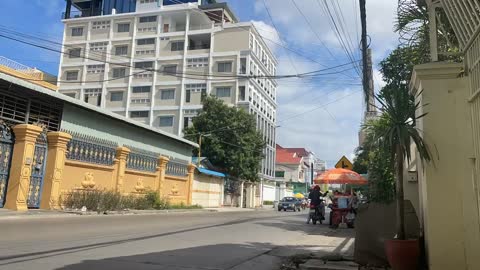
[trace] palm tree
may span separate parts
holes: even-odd
[[[415,103],[414,97],[405,90],[395,89],[389,89],[387,85],[382,91],[382,96],[375,96],[380,105],[378,109],[380,110],[385,121],[384,125],[372,127],[367,123],[365,128],[372,130],[372,139],[377,146],[390,149],[395,171],[395,176],[397,211],[396,210],[397,223],[396,225],[397,239],[405,240],[404,200],[403,179],[403,171],[405,159],[410,161],[412,156],[411,151],[411,143],[415,145],[418,152],[418,158],[423,162],[427,162],[431,160],[431,155],[428,147],[421,135],[421,131],[415,126],[416,121],[424,117],[426,113],[416,116],[415,112],[423,106],[419,102]]]

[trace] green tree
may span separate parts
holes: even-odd
[[[394,171],[390,148],[378,147],[376,143],[376,134],[382,133],[390,123],[388,119],[382,115],[377,119],[369,121],[365,127],[366,135],[366,139],[363,148],[365,149],[367,161],[367,167],[369,178],[369,185],[368,196],[370,201],[382,203],[389,203],[394,200],[395,190]]]
[[[214,97],[206,97],[203,102],[203,109],[201,113],[193,119],[193,126],[184,130],[185,137],[191,141],[198,142],[200,136],[202,136],[201,154],[209,159],[212,164],[221,169],[231,177],[253,181],[259,181],[258,174],[261,168],[261,162],[263,158],[263,151],[265,144],[262,134],[256,130],[256,118],[243,109],[229,106],[225,104],[220,100]],[[196,149],[193,154],[198,154]]]
[[[397,218],[396,230],[398,239],[405,240],[404,200],[403,179],[404,164],[405,160],[410,161],[411,157],[411,143],[415,146],[418,153],[418,158],[422,161],[431,161],[431,156],[428,147],[414,123],[426,114],[415,116],[414,112],[418,110],[422,105],[419,103],[415,103],[413,97],[406,91],[398,90],[396,91],[390,91],[388,95],[380,96],[375,97],[381,106],[382,117],[385,121],[385,124],[380,126],[373,126],[372,123],[366,123],[365,129],[370,129],[371,139],[371,146],[389,151],[393,161],[395,170],[395,180],[397,210],[396,214]]]

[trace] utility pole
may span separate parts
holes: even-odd
[[[367,112],[369,106],[368,102],[370,102],[369,97],[371,92],[369,88],[369,80],[368,57],[368,52],[367,35],[366,12],[366,0],[359,0],[360,7],[360,11],[361,27],[362,28],[361,35],[361,39],[362,61],[362,68],[363,78],[362,82],[365,99],[367,103]]]

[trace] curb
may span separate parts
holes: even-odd
[[[52,213],[14,213],[10,215],[0,215],[0,220],[16,220],[25,219],[48,218],[54,218],[88,216],[110,216],[145,215],[158,215],[163,214],[186,213],[192,213],[215,212],[219,212],[215,210],[197,209],[173,209],[171,210],[145,210],[125,211],[121,211],[107,212],[107,214],[90,211],[86,212],[66,210],[67,211],[52,211]]]
[[[47,212],[37,213],[33,212],[21,213],[13,212],[10,214],[0,215],[0,221],[5,220],[35,219],[38,218],[58,218],[67,217],[90,216],[127,216],[134,215],[159,215],[189,213],[227,213],[246,212],[267,211],[271,209],[256,209],[234,210],[223,210],[221,208],[217,209],[181,209],[159,210],[144,210],[110,211],[106,213],[101,213],[90,211],[85,212],[72,210],[68,210]]]

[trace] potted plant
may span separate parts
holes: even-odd
[[[391,239],[385,241],[385,249],[388,261],[394,270],[406,270],[417,269],[420,253],[420,245],[418,239],[407,239],[405,231],[405,212],[403,182],[403,173],[405,160],[411,161],[411,144],[415,146],[418,153],[417,157],[423,162],[432,160],[428,147],[415,124],[417,120],[425,116],[425,113],[417,116],[414,113],[421,107],[420,103],[415,103],[413,96],[403,89],[393,89],[383,88],[381,96],[375,96],[380,105],[378,109],[382,112],[381,117],[386,119],[386,123],[381,130],[376,129],[373,135],[373,138],[378,147],[383,147],[391,151],[392,163],[394,161],[396,194],[396,235]]]

